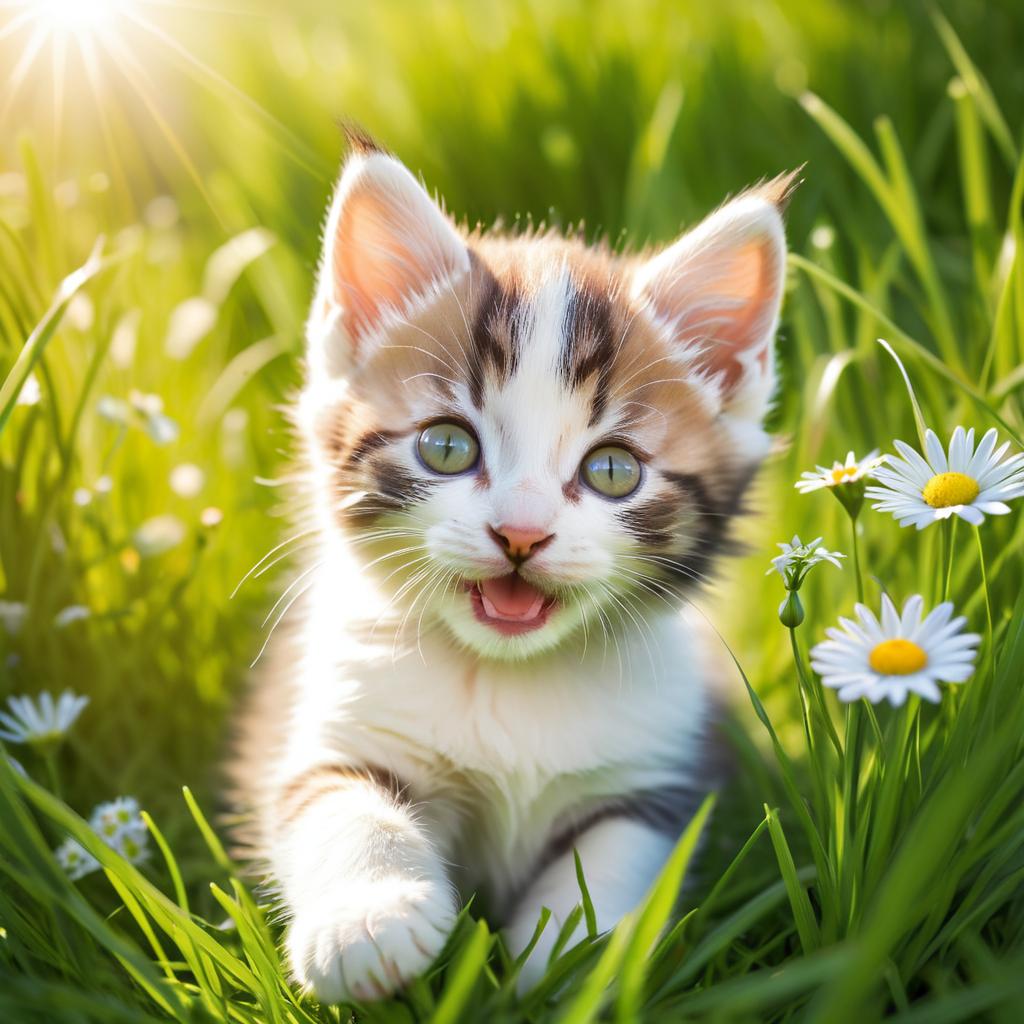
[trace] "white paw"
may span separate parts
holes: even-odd
[[[352,881],[342,893],[334,893],[317,904],[297,907],[285,941],[293,974],[300,985],[325,1003],[374,1000],[388,997],[426,970],[440,952],[457,918],[454,899],[448,887],[435,881],[394,878]]]

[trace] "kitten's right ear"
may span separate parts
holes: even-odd
[[[344,166],[327,219],[317,292],[309,325],[311,362],[333,377],[343,375],[353,364],[364,344],[390,315],[406,313],[413,303],[438,285],[461,276],[469,267],[469,253],[454,225],[400,161],[367,143],[354,147]]]

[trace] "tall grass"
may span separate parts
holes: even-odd
[[[47,69],[35,68],[7,101],[0,173],[0,597],[29,609],[16,634],[0,628],[0,694],[73,688],[92,697],[48,776],[44,761],[11,746],[29,777],[0,763],[0,1017],[19,1021],[331,1021],[350,1017],[291,991],[278,956],[278,921],[217,841],[216,767],[231,706],[261,640],[259,621],[288,580],[287,560],[230,593],[256,560],[278,542],[289,442],[280,409],[294,385],[320,215],[339,151],[333,115],[361,119],[471,219],[574,221],[632,244],[665,237],[750,180],[810,161],[791,209],[792,274],[779,344],[783,381],[772,425],[782,442],[758,485],[759,517],[743,525],[750,551],[704,604],[743,671],[728,732],[738,764],[732,784],[696,818],[646,902],[612,934],[559,945],[545,981],[520,999],[516,964],[470,905],[435,968],[398,1000],[355,1010],[366,1021],[786,1020],[1014,1021],[1024,998],[1024,615],[1020,512],[984,523],[985,577],[974,540],[956,548],[950,594],[984,640],[975,677],[934,707],[878,708],[876,732],[826,695],[805,733],[791,639],[776,617],[782,589],[762,576],[775,542],[798,532],[849,552],[849,523],[828,495],[797,496],[791,484],[811,464],[917,436],[914,413],[900,368],[875,340],[883,336],[904,363],[926,423],[944,436],[959,422],[1022,438],[1024,167],[1011,100],[1020,91],[1020,69],[1005,43],[1022,24],[1014,5],[921,7],[901,4],[870,16],[841,2],[680,5],[458,4],[451,1],[236,15],[159,7],[145,13],[182,44],[169,50],[146,25],[131,29],[136,63],[104,60],[97,107],[77,56],[68,65],[63,121],[54,132]],[[858,533],[869,605],[884,592],[932,594],[939,573],[938,529],[912,535],[866,510]],[[133,792],[150,814],[153,856],[136,868],[103,844],[84,820],[95,802]],[[808,617],[794,637],[799,657],[857,597],[853,572],[813,574],[802,593]],[[49,852],[69,834],[99,858],[103,871],[72,883]],[[201,487],[182,487],[182,463],[201,469]],[[0,38],[0,56],[12,57],[25,34]],[[593,921],[583,878],[578,920]],[[58,627],[69,605],[89,614]]]

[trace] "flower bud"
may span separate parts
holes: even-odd
[[[780,604],[778,615],[781,623],[788,628],[792,629],[801,625],[805,616],[804,610],[797,591],[788,591],[787,598]]]
[[[839,484],[832,488],[832,493],[843,506],[851,519],[857,519],[864,501],[867,479],[864,477]]]

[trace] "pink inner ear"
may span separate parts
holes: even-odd
[[[388,156],[376,154],[348,165],[341,180],[328,239],[329,301],[340,307],[351,343],[357,343],[360,336],[377,327],[387,309],[402,311],[439,281],[468,266],[468,254],[464,243],[446,217],[404,166]]]
[[[727,390],[733,389],[744,370],[736,356],[749,349],[762,367],[766,369],[771,340],[767,334],[777,295],[779,268],[775,267],[772,247],[764,242],[751,242],[732,252],[711,286],[708,301],[693,318],[692,330],[709,345],[705,361],[712,372],[721,373]],[[685,332],[690,333],[687,313],[684,309],[681,320]]]
[[[423,279],[427,268],[418,267],[408,246],[401,241],[403,228],[386,201],[364,189],[361,195],[351,195],[343,210],[338,228],[338,243],[335,248],[334,275],[337,301],[344,309],[355,336],[373,327],[383,309],[389,306],[400,308],[403,302],[424,288],[430,281]]]
[[[699,365],[720,378],[727,396],[736,390],[752,369],[762,376],[769,371],[772,326],[780,303],[784,269],[784,246],[778,213],[771,207],[741,199],[744,208],[731,204],[658,256],[644,269],[644,287],[660,317],[672,326],[680,345],[700,348]]]

